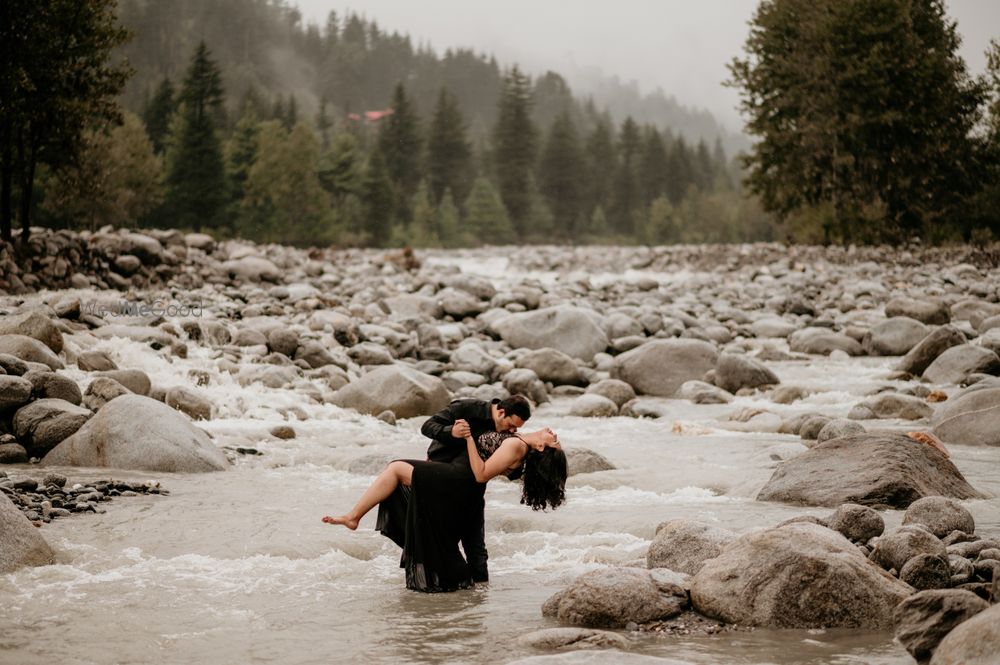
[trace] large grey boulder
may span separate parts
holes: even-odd
[[[896,298],[885,304],[885,316],[890,317],[907,317],[929,325],[938,325],[950,323],[951,315],[948,306],[939,301],[931,299]]]
[[[464,342],[451,352],[450,361],[456,370],[473,372],[489,378],[497,368],[498,362],[484,349],[475,342]]]
[[[915,501],[907,508],[902,521],[904,525],[915,524],[925,528],[939,538],[943,538],[954,531],[959,531],[969,534],[975,533],[975,522],[971,513],[963,506],[953,499],[941,496],[928,496]]]
[[[213,411],[213,406],[210,400],[194,390],[181,386],[176,386],[168,389],[165,393],[164,402],[169,406],[188,415],[195,420],[211,420]]]
[[[140,395],[149,396],[151,389],[151,381],[149,377],[145,372],[135,369],[120,369],[97,373],[99,377],[103,377],[112,379],[134,393]]]
[[[692,339],[671,339],[653,341],[615,357],[610,376],[630,384],[637,393],[671,398],[685,381],[701,379],[709,370],[714,369],[719,356],[713,344]]]
[[[550,348],[544,348],[531,351],[518,358],[515,364],[518,368],[532,369],[542,381],[549,382],[555,385],[579,385],[585,382],[576,363],[572,357],[558,350]]]
[[[590,394],[596,394],[607,398],[614,402],[619,409],[623,405],[636,397],[634,389],[626,382],[615,379],[604,379],[587,387],[586,393]]]
[[[920,376],[932,364],[934,360],[948,349],[966,343],[966,336],[952,325],[944,325],[932,331],[903,357],[896,367],[897,370]]]
[[[79,430],[88,420],[92,414],[89,410],[61,399],[49,398],[34,401],[18,409],[13,419],[14,431],[17,438],[31,456],[40,457]]]
[[[596,417],[600,418],[611,417],[618,415],[619,409],[617,405],[609,399],[600,395],[592,394],[584,394],[575,398],[570,408],[569,415],[581,417]]]
[[[82,403],[82,394],[79,387],[75,381],[68,377],[55,372],[39,369],[34,369],[24,374],[22,378],[32,382],[32,393],[35,398],[58,398],[77,405]]]
[[[123,395],[133,393],[117,381],[109,377],[97,377],[88,384],[83,396],[83,404],[89,409],[95,412],[101,408],[108,402]]]
[[[965,621],[949,632],[939,644],[931,660],[931,665],[997,665],[997,654],[1000,654],[1000,603],[982,611]]]
[[[221,269],[232,279],[255,282],[264,281],[275,283],[281,282],[282,272],[272,261],[261,257],[247,256],[242,258],[224,262]]]
[[[884,521],[881,515],[871,507],[850,503],[839,505],[827,521],[828,526],[842,535],[852,542],[859,543],[867,543],[870,539],[881,535],[884,530]]]
[[[736,534],[728,530],[693,520],[678,518],[660,524],[647,552],[647,567],[652,568],[667,568],[678,572],[694,575],[702,568],[706,561],[720,555],[726,547],[737,538]]]
[[[992,374],[1000,371],[1000,358],[992,351],[983,347],[970,344],[962,344],[948,349],[935,359],[923,373],[923,377],[929,381],[941,384],[948,383],[957,384],[962,383],[971,373],[983,373]]]
[[[926,554],[943,557],[947,562],[947,550],[945,545],[936,537],[928,531],[918,526],[909,525],[897,528],[886,533],[877,540],[870,556],[871,560],[887,570],[901,571],[905,564],[917,555]]]
[[[630,645],[629,639],[612,631],[574,627],[559,627],[539,630],[528,633],[518,638],[518,643],[524,646],[542,650],[619,649],[627,649]]]
[[[608,345],[608,340],[593,316],[582,309],[575,307],[562,305],[538,310],[510,315],[494,323],[493,328],[511,347],[533,349],[554,348],[568,355],[588,362],[593,359],[594,355],[605,350]]]
[[[928,327],[919,321],[908,317],[892,317],[875,325],[867,332],[862,340],[862,347],[868,355],[888,356],[896,356],[906,354],[922,340],[926,337],[929,331]]]
[[[971,591],[958,589],[920,591],[901,602],[894,611],[895,635],[898,640],[919,663],[927,663],[943,638],[958,625],[988,608],[989,604]]]
[[[575,447],[565,449],[565,453],[567,458],[567,468],[568,476],[611,470],[616,468],[608,459],[596,452],[586,448]]]
[[[98,467],[186,473],[224,470],[228,465],[225,456],[204,431],[194,426],[187,417],[159,401],[140,395],[131,394],[120,396],[105,404],[100,411],[73,435],[54,448],[41,462],[45,465],[56,465]]]
[[[53,353],[58,354],[63,350],[63,341],[62,334],[49,317],[37,310],[30,310],[25,312],[10,315],[0,318],[0,335],[16,334],[33,338],[45,344]]]
[[[984,498],[982,494],[973,488],[949,459],[936,448],[903,435],[888,433],[868,433],[826,441],[795,457],[780,463],[756,498],[761,501],[778,501],[795,504],[833,507],[845,503],[902,508],[925,496],[947,496],[959,499]]]
[[[1000,305],[975,298],[967,298],[954,303],[951,307],[951,319],[957,321],[967,320],[974,329],[978,329],[984,320],[992,316],[1000,314]]]
[[[549,401],[545,386],[532,369],[517,368],[511,370],[505,374],[502,383],[504,388],[511,394],[521,394],[537,404]]]
[[[929,418],[933,415],[934,409],[922,399],[913,396],[887,392],[871,397],[851,410],[850,419],[862,420],[874,418],[885,419],[897,418],[907,420],[916,420]]]
[[[55,353],[43,343],[31,337],[19,334],[2,334],[0,338],[0,354],[8,354],[26,362],[35,362],[47,365],[51,370],[63,369],[64,365]]]
[[[779,383],[779,379],[768,367],[758,360],[742,355],[724,353],[719,356],[715,369],[715,384],[733,394],[742,388],[756,388]]]
[[[451,397],[442,380],[404,365],[382,365],[335,392],[331,398],[332,403],[345,408],[351,408],[363,414],[376,415],[390,409],[397,418],[409,418],[424,415],[430,415],[446,407]]]
[[[979,446],[983,445],[1000,446],[1000,387],[965,391],[959,395],[941,404],[937,409],[932,419],[934,434],[946,443]]]
[[[834,351],[842,351],[852,356],[858,356],[863,355],[863,350],[859,342],[844,334],[835,332],[826,328],[816,327],[811,327],[797,331],[789,336],[789,347],[792,352],[812,354],[827,355]]]
[[[2,374],[0,377],[0,414],[15,409],[26,403],[31,399],[33,386],[29,380],[19,376],[13,376]]]
[[[441,318],[443,311],[437,300],[433,298],[416,294],[402,294],[386,298],[383,302],[393,316],[400,318],[425,318],[434,319]]]
[[[817,524],[793,523],[784,526],[745,534],[729,545],[718,557],[708,560],[692,580],[691,597],[694,608],[702,614],[728,623],[775,628],[819,628],[840,627],[880,629],[892,626],[892,609],[913,591],[910,587],[871,565],[852,543],[838,533]]]
[[[637,568],[603,568],[586,573],[578,577],[567,588],[548,599],[543,607],[543,615],[554,617],[564,623],[592,628],[624,628],[630,621],[639,624],[668,619],[681,613],[688,605],[687,593],[684,588],[685,576],[666,570],[649,570]]]
[[[0,491],[0,574],[10,573],[22,567],[46,565],[55,563],[54,553],[39,531],[18,509],[4,493]]]

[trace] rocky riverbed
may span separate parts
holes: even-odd
[[[77,657],[87,662],[224,662],[282,657],[282,662],[327,662],[335,653],[347,659],[507,662],[601,649],[675,662],[820,663],[975,662],[974,648],[1000,643],[988,617],[1000,574],[1000,295],[995,248],[826,248],[771,245],[649,248],[502,248],[409,254],[369,250],[297,250],[172,232],[39,232],[31,255],[0,247],[0,404],[1,535],[0,620],[6,651],[25,664]],[[440,597],[403,591],[397,550],[364,526],[358,534],[331,532],[318,517],[350,503],[388,459],[422,455],[421,419],[456,397],[493,398],[517,392],[538,404],[532,424],[557,428],[571,458],[568,504],[554,513],[534,514],[518,505],[516,486],[498,481],[487,492],[487,527],[493,580],[489,588]],[[81,496],[88,515],[39,523]],[[159,492],[160,481],[171,495],[99,503],[100,495]],[[112,617],[98,625],[85,617],[96,606]],[[150,480],[119,485],[108,478],[137,474]],[[47,474],[85,482],[58,485]]]

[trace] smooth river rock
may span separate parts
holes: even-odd
[[[946,443],[977,446],[1000,446],[1000,387],[967,390],[943,403],[938,407],[932,418],[934,434]]]
[[[4,493],[0,491],[0,574],[10,573],[22,567],[46,565],[56,562],[54,552],[36,527],[30,522]]]
[[[344,408],[351,408],[359,412],[374,416],[390,409],[397,418],[408,418],[435,413],[447,406],[451,397],[442,380],[404,365],[382,365],[335,392],[331,398],[333,403]]]
[[[982,611],[960,624],[945,636],[938,646],[931,661],[931,665],[997,665],[1000,649],[1000,603]]]
[[[187,417],[159,401],[141,395],[130,394],[120,396],[108,402],[77,432],[54,448],[41,462],[46,465],[82,466],[187,473],[223,470],[229,465],[225,456],[204,431],[194,426]]]
[[[634,568],[602,568],[584,574],[575,579],[568,587],[549,598],[543,606],[543,615],[555,617],[563,623],[591,628],[624,628],[630,621],[639,624],[668,619],[681,613],[688,605],[687,592],[682,585],[687,577],[671,571]]]
[[[659,524],[647,552],[647,568],[667,568],[678,572],[694,575],[701,569],[706,561],[720,555],[726,546],[738,538],[734,532],[708,524],[689,519],[679,518]]]
[[[793,523],[784,526],[745,534],[729,545],[718,557],[708,560],[691,581],[692,606],[700,613],[727,623],[774,628],[825,628],[836,627],[882,629],[892,626],[892,613],[895,606],[913,592],[910,587],[869,563],[853,544],[841,535],[823,526],[807,523]]]
[[[943,638],[958,625],[976,615],[989,607],[988,603],[970,591],[955,589],[921,591],[911,596],[898,605],[894,611],[895,635],[898,640],[919,663],[927,663]]]
[[[593,315],[580,308],[562,305],[538,310],[510,315],[493,324],[494,328],[511,347],[532,349],[551,348],[558,350],[572,357],[590,362],[596,354],[605,350],[608,346],[608,339]]]
[[[868,433],[835,439],[819,444],[798,456],[781,463],[756,498],[761,501],[779,501],[793,504],[832,507],[845,503],[904,508],[922,497],[939,495],[960,499],[983,498],[982,494],[972,487],[948,458],[936,448],[903,435],[888,433]]]
[[[611,372],[612,377],[628,383],[637,393],[672,398],[683,383],[692,380],[699,380],[716,365],[718,354],[713,344],[695,339],[671,339],[652,341],[616,357]]]

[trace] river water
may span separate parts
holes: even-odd
[[[126,367],[144,369],[158,385],[189,382],[189,369],[208,371],[211,380],[204,389],[221,416],[204,426],[221,446],[257,447],[263,455],[237,457],[233,470],[205,476],[62,469],[72,480],[113,477],[158,480],[171,494],[119,498],[103,505],[107,513],[64,518],[43,527],[43,533],[59,554],[59,564],[0,576],[0,663],[15,665],[141,663],[504,663],[543,655],[518,645],[519,635],[556,624],[541,617],[540,604],[582,572],[609,565],[645,565],[645,553],[658,523],[676,517],[694,518],[739,531],[772,525],[791,516],[829,512],[753,501],[779,460],[804,451],[796,436],[725,430],[727,415],[745,408],[766,408],[783,416],[806,411],[842,416],[869,391],[882,384],[894,358],[860,358],[768,363],[784,382],[822,391],[790,406],[742,396],[728,405],[694,405],[686,401],[662,400],[666,415],[656,420],[570,418],[565,398],[540,407],[528,425],[554,427],[566,447],[586,446],[608,457],[618,470],[571,477],[565,506],[551,513],[533,512],[519,505],[516,485],[494,480],[487,493],[486,524],[491,576],[490,586],[451,594],[427,595],[405,591],[397,547],[373,531],[373,512],[356,533],[321,523],[321,516],[348,509],[373,477],[346,470],[360,456],[422,457],[427,443],[419,434],[420,419],[403,420],[396,427],[328,405],[308,404],[296,392],[239,385],[229,373],[217,370],[210,350],[192,345],[189,358],[168,361],[142,344],[118,340],[100,343]],[[632,654],[700,664],[822,663],[888,665],[914,662],[889,634],[854,631],[759,631],[681,638],[632,633]],[[998,497],[1000,449],[951,448],[953,460],[974,486]],[[1000,499],[966,502],[981,532],[1000,533]],[[557,662],[618,662],[617,656],[580,654],[560,657]],[[292,424],[299,436],[283,442],[266,434],[276,424]],[[297,408],[309,417],[302,421],[285,415]],[[901,513],[888,512],[887,524],[899,524]],[[904,423],[882,421],[878,426],[904,428]],[[40,474],[35,467],[12,469]]]

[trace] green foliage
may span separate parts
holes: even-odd
[[[611,217],[612,227],[618,234],[629,235],[634,231],[635,213],[641,209],[638,175],[641,140],[638,126],[630,116],[623,122],[619,135],[617,148],[618,152],[618,167],[614,182],[612,215]]]
[[[75,163],[65,165],[55,172],[53,182],[49,183],[41,209],[49,219],[61,225],[84,226],[93,230],[105,225],[120,227],[133,226],[161,202],[163,194],[161,161],[155,154],[142,122],[136,115],[125,112],[122,125],[104,130],[89,130],[85,133],[83,146]]]
[[[86,128],[120,119],[116,99],[131,72],[127,62],[111,63],[112,49],[127,41],[128,33],[118,25],[114,0],[3,0],[3,18],[0,22],[0,42],[3,46],[3,63],[0,69],[0,233],[3,240],[11,240],[12,203],[15,190],[20,202],[19,217],[22,241],[28,241],[36,170],[39,164],[57,167],[77,160],[86,144]]]
[[[747,160],[749,188],[760,196],[765,208],[785,217],[804,207],[831,204],[839,238],[848,242],[856,232],[874,224],[879,236],[892,239],[920,234],[954,214],[961,197],[971,194],[981,184],[972,133],[984,92],[979,82],[971,80],[957,51],[959,41],[954,23],[946,17],[942,0],[766,0],[758,7],[745,48],[747,56],[731,63],[732,84],[740,88],[748,131],[759,138]]]
[[[409,219],[409,200],[414,194],[421,179],[422,142],[417,114],[406,94],[404,86],[400,83],[395,87],[391,109],[392,113],[381,121],[378,138],[378,146],[397,199],[397,211],[399,219]]]
[[[465,203],[465,227],[473,239],[474,244],[486,244],[499,245],[515,242],[515,232],[499,194],[488,179],[481,177],[476,179]]]
[[[576,238],[578,223],[583,213],[582,208],[583,201],[582,188],[585,175],[583,156],[575,126],[568,113],[563,113],[554,119],[546,141],[539,166],[540,191],[545,198],[552,213],[554,223],[561,233],[572,239]]]
[[[259,153],[259,145],[260,123],[254,105],[248,102],[227,144],[225,153],[226,163],[226,171],[229,183],[230,201],[230,220],[236,228],[246,228],[244,221],[240,219],[242,211],[242,203],[246,195],[246,185],[251,169],[256,161]]]
[[[466,129],[463,117],[454,96],[448,92],[446,88],[441,88],[429,131],[428,143],[427,174],[433,200],[438,204],[449,190],[462,201],[467,196],[473,180],[471,147],[466,137]]]
[[[384,246],[390,238],[391,230],[396,218],[396,200],[391,180],[381,150],[375,150],[369,158],[362,177],[360,198],[364,206],[364,227],[357,230],[362,241],[377,246]]]
[[[160,154],[164,152],[170,125],[170,120],[176,109],[176,104],[174,87],[169,78],[164,78],[154,95],[145,109],[142,116],[147,132],[156,154]]]
[[[175,226],[199,230],[203,227],[218,228],[226,221],[224,213],[229,197],[221,145],[216,129],[216,123],[222,119],[220,111],[223,92],[219,73],[211,59],[207,47],[202,42],[193,56],[180,96],[182,105],[177,114],[179,122],[173,123],[167,158],[168,165],[166,211]]]
[[[535,165],[537,146],[537,131],[531,119],[530,110],[532,104],[530,79],[515,66],[505,77],[499,104],[499,116],[493,132],[493,160],[500,194],[514,228],[519,234],[529,230],[529,217],[533,208],[529,184]]]
[[[245,218],[253,227],[240,229],[265,242],[279,242],[298,245],[312,245],[330,243],[336,236],[329,196],[320,183],[318,170],[319,160],[319,143],[309,125],[300,122],[289,133],[279,121],[268,121],[260,125],[258,156],[248,174],[243,205],[246,210]]]

